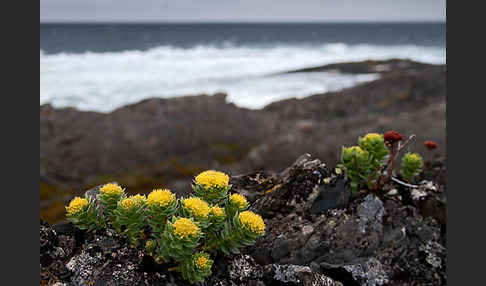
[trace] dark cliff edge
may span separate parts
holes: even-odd
[[[232,191],[246,194],[251,202],[251,209],[262,215],[266,224],[266,233],[252,246],[244,248],[241,254],[228,256],[216,256],[212,274],[203,285],[434,285],[447,285],[446,203],[445,186],[436,180],[445,174],[445,164],[441,161],[437,161],[417,178],[417,189],[390,182],[375,193],[364,193],[354,198],[350,198],[350,191],[345,177],[315,157],[306,154],[301,156],[289,167],[279,174],[260,171],[231,177]],[[171,265],[157,264],[140,248],[130,248],[127,241],[111,230],[101,230],[93,232],[81,231],[68,222],[53,225],[40,221],[40,276],[42,285],[188,285],[177,272],[168,270]]]
[[[320,70],[334,70],[351,73],[380,72],[379,79],[336,92],[312,95],[301,99],[289,99],[272,103],[260,110],[241,108],[227,102],[225,94],[190,96],[170,99],[152,98],[120,108],[109,113],[86,112],[70,108],[55,108],[47,104],[40,106],[40,185],[41,217],[50,222],[57,222],[64,217],[64,205],[76,194],[80,194],[85,190],[108,181],[117,181],[131,191],[139,193],[149,192],[155,187],[169,187],[181,196],[191,190],[185,182],[199,172],[208,169],[220,169],[233,175],[263,169],[273,173],[286,167],[299,155],[307,152],[319,158],[326,158],[326,163],[333,165],[337,163],[342,145],[355,145],[358,137],[370,132],[384,132],[392,128],[406,135],[416,134],[416,139],[409,145],[412,150],[424,154],[425,150],[422,144],[424,140],[433,140],[440,144],[435,156],[446,156],[446,126],[445,122],[446,100],[446,66],[425,64],[404,60],[389,60],[335,64],[316,68]]]

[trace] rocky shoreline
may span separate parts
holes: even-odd
[[[70,108],[57,109],[47,104],[40,106],[40,186],[41,218],[51,222],[57,222],[64,217],[64,205],[74,195],[107,181],[117,181],[138,193],[149,192],[155,186],[169,187],[180,195],[191,191],[186,183],[193,175],[208,168],[224,170],[231,174],[239,174],[256,170],[266,170],[271,173],[278,172],[290,164],[299,155],[306,152],[320,158],[326,158],[328,164],[333,165],[338,161],[341,146],[354,144],[357,137],[368,132],[383,132],[393,128],[404,134],[417,134],[416,140],[409,146],[422,154],[425,150],[421,144],[425,140],[434,140],[440,144],[436,156],[445,156],[446,66],[425,64],[404,60],[389,60],[336,64],[308,69],[307,71],[330,70],[352,73],[378,72],[382,76],[376,80],[336,92],[312,95],[306,98],[284,100],[270,104],[260,110],[248,110],[227,102],[225,94],[191,96],[167,99],[153,98],[120,108],[110,113],[85,112]]]
[[[309,154],[301,156],[289,167],[279,174],[260,171],[231,177],[232,191],[247,195],[252,204],[252,210],[262,215],[267,226],[266,233],[253,246],[244,248],[242,254],[216,257],[212,275],[205,281],[204,285],[434,285],[447,285],[446,201],[445,186],[436,179],[445,174],[445,164],[438,160],[421,174],[416,189],[392,182],[375,192],[361,194],[357,197],[351,197],[348,183],[342,174]],[[110,230],[87,232],[77,229],[70,223],[49,224],[41,220],[40,227],[40,267],[41,285],[188,285],[177,272],[170,271],[171,265],[157,264],[139,248],[130,248],[126,240]]]

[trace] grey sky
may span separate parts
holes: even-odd
[[[86,22],[93,21],[100,22],[104,21],[113,22],[176,22],[180,21],[199,22],[211,22],[226,21],[239,22],[256,21],[260,22],[283,21],[317,21],[321,22],[344,21],[446,21],[446,0],[40,0],[40,22],[47,22],[57,21],[64,22]]]

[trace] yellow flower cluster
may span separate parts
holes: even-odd
[[[370,140],[372,141],[377,140],[383,137],[381,136],[383,135],[376,133],[369,133],[364,136],[363,140]]]
[[[136,194],[138,195],[131,196],[128,198],[123,199],[120,203],[121,206],[128,210],[137,205],[146,201],[146,199],[145,195],[144,195]]]
[[[203,186],[207,188],[214,187],[228,187],[229,181],[229,176],[224,173],[212,170],[208,170],[201,173],[195,178],[196,183]]]
[[[69,204],[66,208],[66,212],[70,215],[76,214],[78,212],[88,205],[88,201],[86,199],[78,197],[75,197]]]
[[[200,256],[195,260],[195,264],[196,264],[198,268],[202,268],[203,269],[207,267],[207,264],[209,260],[205,257],[204,256]]]
[[[239,220],[242,225],[253,233],[260,235],[263,235],[265,231],[265,225],[263,220],[260,215],[256,214],[251,211],[245,211],[239,214]]]
[[[408,153],[404,156],[406,156],[406,160],[413,161],[411,162],[416,162],[422,160],[422,158],[419,154],[415,153]]]
[[[148,196],[147,201],[147,205],[157,207],[155,206],[163,207],[167,206],[175,200],[175,196],[170,190],[166,189],[155,189],[157,190],[153,190]]]
[[[137,205],[135,204],[137,204],[135,200],[133,200],[133,198],[129,197],[131,198],[126,198],[121,201],[120,204],[122,207],[128,210],[135,206]]]
[[[145,202],[147,200],[145,195],[144,195],[136,194],[138,195],[131,196],[132,200],[137,204]]]
[[[350,153],[350,154],[354,152],[356,152],[357,156],[358,155],[364,152],[361,148],[362,147],[357,146],[353,146],[346,149],[346,151]]]
[[[155,241],[151,240],[147,240],[146,243],[146,245],[145,245],[147,249],[150,249],[154,247],[155,245]]]
[[[223,216],[224,214],[223,208],[222,210],[219,206],[214,206],[211,208],[211,212],[214,216],[219,217]]]
[[[173,225],[174,229],[174,234],[177,238],[182,239],[188,237],[195,236],[199,233],[199,229],[194,223],[191,219],[185,218],[178,218],[174,223]]]
[[[116,184],[112,183],[107,183],[109,184],[105,184],[100,190],[101,195],[102,194],[109,195],[120,195],[122,192],[123,191],[121,187]]]
[[[204,201],[197,197],[192,197],[183,200],[183,204],[185,209],[189,210],[191,213],[197,217],[204,217],[204,218],[208,217],[210,210],[210,208],[208,204]]]
[[[236,194],[232,194],[229,199],[231,203],[232,203],[238,206],[239,209],[244,209],[248,204],[248,203],[245,197],[242,195],[235,193]]]

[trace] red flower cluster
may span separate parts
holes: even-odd
[[[432,150],[436,149],[438,146],[438,144],[436,142],[432,141],[426,141],[425,140],[424,145],[427,149]]]
[[[402,140],[403,138],[403,137],[399,132],[393,131],[387,131],[384,135],[384,139],[385,143],[391,146],[392,145],[397,142]]]

